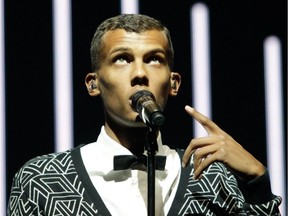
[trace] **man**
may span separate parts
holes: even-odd
[[[166,156],[164,169],[155,171],[155,215],[279,215],[278,207],[282,199],[271,193],[269,176],[264,166],[231,137],[223,131],[212,121],[189,106],[185,106],[185,111],[202,125],[208,133],[207,137],[192,139],[185,152],[178,149],[174,150],[167,146],[162,144],[161,133],[157,126],[147,123],[141,112],[136,112],[133,104],[135,94],[140,91],[151,93],[148,97],[151,103],[155,97],[155,104],[160,107],[160,111],[165,107],[168,97],[177,95],[181,82],[180,73],[172,72],[174,52],[168,29],[155,19],[142,15],[119,15],[103,22],[96,31],[91,44],[91,58],[93,72],[87,75],[85,81],[90,96],[101,96],[105,117],[105,122],[96,142],[80,146],[65,152],[46,155],[35,158],[24,165],[15,176],[9,201],[8,210],[8,215],[117,215],[130,216],[147,215],[147,187],[148,189],[146,163],[134,162],[134,167],[130,168],[119,169],[120,163],[116,162],[114,156],[125,155],[141,155],[147,145],[147,132],[155,131],[157,148],[157,155]],[[113,163],[119,167],[116,171],[113,167]]]

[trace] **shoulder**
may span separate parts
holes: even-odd
[[[19,170],[15,175],[14,179],[20,181],[22,185],[23,184],[32,180],[40,176],[44,177],[42,176],[65,173],[73,163],[71,162],[73,162],[71,158],[71,151],[73,150],[66,150],[68,151],[57,153],[52,153],[39,156],[33,158],[25,163]]]
[[[53,163],[60,162],[62,163],[71,157],[71,150],[67,150],[67,151],[56,153],[51,153],[35,157],[27,162],[26,162],[22,168],[25,169],[32,167],[37,167],[37,169],[43,169],[47,168],[45,165]]]

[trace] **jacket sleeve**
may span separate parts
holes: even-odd
[[[8,202],[7,213],[8,216],[14,216],[18,215],[25,216],[36,215],[40,215],[37,210],[37,205],[30,200],[26,192],[25,191],[21,182],[21,178],[23,177],[22,169],[18,171],[14,177],[10,194]]]
[[[245,215],[250,216],[250,215],[273,216],[280,216],[279,207],[281,203],[281,197],[276,196],[272,193],[271,188],[269,174],[267,170],[263,175],[249,181],[244,182],[238,179],[238,177],[233,174],[233,172],[222,163],[218,162],[211,165],[210,169],[206,170],[206,176],[210,182],[217,181],[210,184],[215,197],[212,201],[214,205],[220,205],[227,215],[232,213],[238,215]],[[219,185],[223,185],[220,188]]]
[[[270,216],[279,216],[279,206],[281,203],[281,198],[272,194],[270,184],[269,176],[268,172],[261,176],[248,182],[241,182],[222,162],[214,162],[203,171],[202,176],[198,179],[193,179],[194,168],[192,163],[188,179],[181,182],[181,187],[186,185],[187,181],[186,191],[182,194],[183,204],[179,215],[192,214],[197,213],[203,215],[234,215],[249,216],[253,215]]]
[[[279,210],[279,208],[278,208],[281,203],[281,197],[277,196],[276,196],[272,193],[271,188],[270,179],[268,171],[266,169],[266,172],[261,176],[247,182],[243,182],[239,180],[238,179],[239,186],[243,195],[245,199],[245,202],[243,206],[243,211],[251,214],[264,215],[280,215]]]

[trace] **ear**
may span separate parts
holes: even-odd
[[[170,81],[171,84],[170,93],[171,96],[177,96],[177,94],[181,84],[181,75],[179,73],[175,72],[171,72]]]
[[[87,89],[90,96],[98,96],[100,93],[100,91],[98,87],[98,83],[97,74],[94,72],[90,73],[88,73],[85,78],[85,84]]]

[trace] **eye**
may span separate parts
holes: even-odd
[[[118,65],[123,65],[127,64],[131,62],[128,56],[122,55],[118,55],[120,56],[116,56],[113,60],[114,63]]]
[[[156,65],[158,65],[164,62],[164,60],[159,56],[152,56],[148,58],[146,62],[146,63]]]

